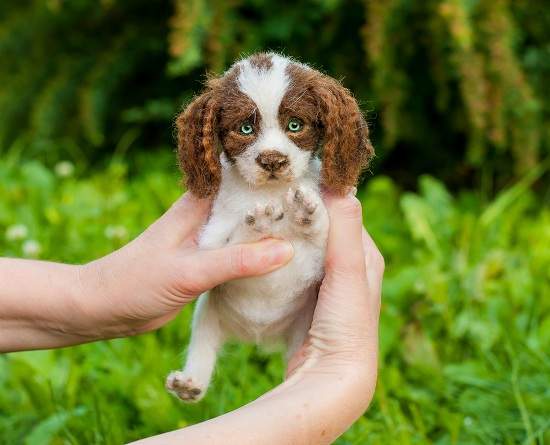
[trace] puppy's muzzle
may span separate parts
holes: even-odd
[[[268,150],[260,153],[256,159],[257,164],[263,169],[268,172],[272,174],[277,173],[283,170],[288,166],[289,162],[288,156],[281,153],[275,150]]]

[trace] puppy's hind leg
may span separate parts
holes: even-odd
[[[209,385],[216,361],[217,353],[225,338],[221,329],[216,309],[209,302],[209,298],[206,293],[200,297],[194,312],[192,333],[184,368],[180,371],[171,371],[166,380],[166,389],[186,402],[197,402],[203,398]]]

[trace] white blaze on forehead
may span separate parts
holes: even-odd
[[[258,68],[252,65],[249,60],[245,60],[240,63],[240,72],[238,78],[238,83],[240,91],[247,95],[256,105],[262,117],[262,122],[264,127],[273,127],[278,126],[278,112],[280,104],[285,94],[289,84],[289,79],[286,71],[289,61],[285,58],[276,54],[270,54],[272,64],[270,68]]]

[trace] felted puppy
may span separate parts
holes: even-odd
[[[231,244],[255,241],[267,237],[275,237],[291,241],[295,256],[286,266],[263,276],[236,280],[220,285],[199,298],[194,314],[192,335],[184,370],[171,372],[166,381],[166,388],[184,401],[199,401],[206,393],[220,347],[230,338],[264,344],[282,340],[286,343],[288,359],[303,344],[310,326],[318,288],[322,277],[329,222],[327,213],[320,196],[321,186],[337,194],[345,194],[356,184],[359,176],[374,153],[368,137],[368,128],[355,99],[339,82],[301,63],[274,53],[259,53],[237,62],[220,77],[209,79],[204,92],[193,100],[177,119],[179,163],[186,176],[187,188],[197,196],[214,198],[211,214],[200,235],[199,246],[204,249],[218,248]]]

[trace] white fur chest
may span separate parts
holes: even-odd
[[[318,168],[318,161],[312,161],[311,174],[303,177],[299,183],[278,184],[270,188],[264,187],[260,190],[254,190],[241,183],[229,169],[225,169],[220,192],[213,205],[211,216],[201,235],[199,243],[201,248],[218,248],[225,245],[255,241],[268,237],[282,238],[291,242],[294,249],[294,256],[287,265],[263,276],[236,280],[215,288],[210,292],[212,304],[218,308],[221,322],[232,335],[249,341],[264,342],[284,332],[314,293],[308,290],[316,288],[322,277],[328,222],[325,208],[320,198],[316,179]],[[310,222],[305,226],[299,224],[291,208],[295,201],[288,199],[289,190],[303,190],[308,200],[315,202],[316,207]],[[253,226],[245,222],[247,215],[267,206],[282,210],[283,217],[275,222],[276,215],[260,226],[258,219]]]

